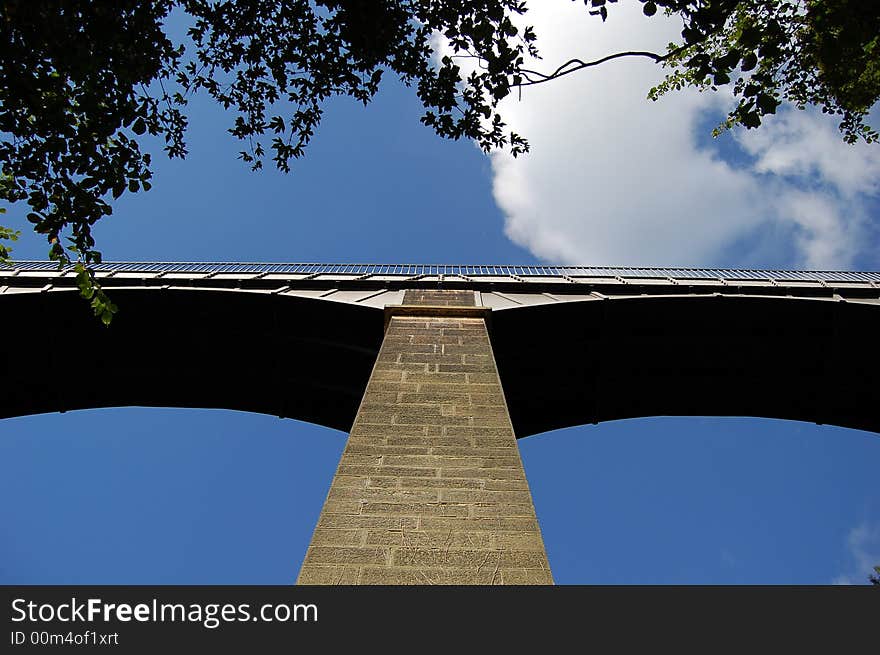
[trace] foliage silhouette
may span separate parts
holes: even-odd
[[[0,200],[28,203],[27,221],[50,242],[49,257],[60,265],[74,264],[81,292],[101,320],[109,324],[116,309],[96,280],[91,266],[102,261],[91,232],[95,222],[112,213],[111,200],[151,188],[151,156],[140,149],[144,134],[162,138],[168,157],[186,157],[187,99],[201,90],[234,115],[229,132],[244,144],[239,157],[257,171],[268,156],[279,170],[290,171],[291,160],[301,158],[321,121],[323,103],[333,96],[349,96],[368,105],[388,72],[414,89],[425,109],[420,121],[444,138],[470,138],[486,151],[505,147],[515,156],[528,151],[527,139],[506,127],[498,103],[519,87],[545,83],[621,56],[647,57],[673,70],[649,95],[653,98],[688,85],[710,90],[730,85],[738,103],[719,130],[738,124],[753,129],[785,99],[800,107],[810,104],[840,116],[844,139],[875,141],[878,135],[863,121],[880,93],[880,5],[856,0],[639,0],[647,17],[662,9],[683,19],[682,40],[663,53],[622,52],[589,63],[575,58],[545,74],[527,66],[538,54],[535,30],[518,24],[527,7],[522,0],[115,0],[7,0],[0,7],[3,53],[0,75]],[[172,12],[184,14],[190,25],[187,43],[173,43],[164,27]],[[605,0],[584,0],[587,10],[604,21],[612,16]],[[445,39],[444,56],[434,56],[437,35]],[[19,233],[2,227],[0,241],[14,240]],[[9,261],[10,247],[0,243],[0,264]],[[462,60],[478,64],[464,77]]]

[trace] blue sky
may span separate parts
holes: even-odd
[[[763,133],[706,137],[721,100],[696,93],[649,104],[643,97],[657,70],[629,65],[581,77],[509,105],[510,121],[531,139],[534,153],[519,160],[483,155],[470,143],[442,141],[418,123],[419,107],[411,91],[391,83],[367,109],[347,99],[332,102],[306,158],[287,176],[268,170],[254,175],[234,157],[239,145],[223,132],[230,118],[201,100],[191,104],[190,155],[184,163],[157,156],[153,191],[121,199],[96,231],[99,247],[112,260],[518,263],[837,267],[879,270],[877,227],[879,157],[868,148],[841,150],[832,127],[814,115],[785,113]],[[0,583],[289,583],[294,581],[343,446],[345,434],[294,421],[235,412],[141,408],[116,408],[0,420]],[[864,582],[870,564],[880,562],[880,496],[876,483],[880,441],[876,434],[786,421],[662,417],[571,428],[519,441],[556,581],[565,584],[695,583],[699,584]],[[564,11],[535,17],[552,36],[548,61],[572,39]],[[13,253],[20,258],[44,259],[46,245],[30,234],[17,207],[4,219],[26,231]],[[658,39],[651,27],[621,13],[621,34]],[[593,48],[620,49],[610,38],[613,18],[590,42]]]

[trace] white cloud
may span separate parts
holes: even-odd
[[[647,90],[658,82],[663,72],[649,60],[619,60],[523,90],[522,99],[506,99],[501,110],[510,127],[530,139],[531,153],[516,159],[500,151],[492,154],[494,196],[506,219],[506,235],[547,261],[582,264],[705,265],[751,261],[748,251],[732,252],[733,244],[755,243],[756,234],[784,235],[793,245],[798,261],[766,261],[766,265],[798,265],[820,268],[849,267],[865,243],[866,202],[877,195],[880,176],[880,147],[844,145],[826,116],[787,111],[758,130],[737,133],[737,141],[754,161],[737,166],[723,159],[717,142],[705,144],[708,112],[720,117],[727,96],[690,90],[670,94],[656,103],[645,100]],[[579,3],[532,3],[525,22],[535,26],[543,60],[535,66],[548,71],[575,55],[585,60],[628,49],[661,51],[679,30],[674,21],[642,17],[638,3],[615,5],[606,24],[587,14]],[[765,243],[754,245],[761,253],[774,252]]]
[[[848,202],[828,192],[801,191],[795,188],[787,188],[777,183],[779,194],[776,198],[768,198],[768,209],[774,210],[777,220],[786,221],[795,226],[793,239],[805,265],[810,268],[831,268],[848,264],[858,249],[863,229],[863,213],[857,203]]]
[[[833,580],[833,584],[849,585],[854,584],[865,584],[875,565],[880,564],[880,524],[875,524],[865,521],[850,530],[847,539],[847,551],[854,564],[854,572],[840,575]]]
[[[737,141],[754,159],[752,170],[757,179],[769,180],[775,192],[767,206],[773,211],[768,219],[791,223],[796,228],[793,237],[805,264],[811,267],[846,266],[866,243],[869,219],[868,203],[880,193],[880,147],[861,143],[850,145],[843,142],[833,121],[815,111],[799,111],[788,109],[771,118],[758,130],[740,130],[735,133]]]
[[[761,130],[739,130],[735,133],[738,141],[748,153],[756,157],[754,170],[759,173],[768,173],[789,178],[804,178],[812,180],[814,184],[829,186],[842,195],[850,198],[861,194],[876,195],[880,189],[880,148],[862,143],[851,146],[843,142],[833,122],[814,112],[788,110],[766,121]]]

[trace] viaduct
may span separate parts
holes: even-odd
[[[776,417],[880,432],[880,273],[587,267],[160,263],[106,263],[96,267],[101,282],[122,309],[109,329],[99,325],[77,293],[73,272],[45,262],[18,262],[0,270],[1,331],[6,345],[0,378],[0,417],[88,408],[137,405],[236,409],[304,420],[350,433],[298,579],[303,584],[551,584],[552,576],[515,439],[563,427],[631,417],[678,415]],[[59,358],[79,353],[87,363],[81,373],[60,378],[49,373]]]

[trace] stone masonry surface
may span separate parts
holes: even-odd
[[[403,305],[423,305],[446,306],[474,306],[474,292],[467,290],[443,290],[421,289],[407,289],[404,293]]]
[[[482,318],[392,317],[370,380],[298,578],[299,584],[552,584],[552,578],[534,508],[498,376],[485,323]],[[407,292],[405,304],[474,306],[473,292]]]

